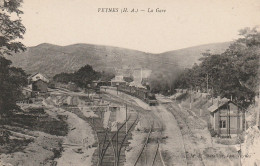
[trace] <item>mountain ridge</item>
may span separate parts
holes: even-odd
[[[40,72],[52,77],[56,74],[63,72],[73,72],[87,64],[92,65],[94,69],[101,71],[115,72],[115,68],[141,68],[139,67],[150,69],[159,72],[166,72],[173,71],[177,68],[184,68],[191,67],[194,63],[198,63],[202,53],[209,49],[211,53],[221,53],[225,51],[232,42],[224,42],[222,43],[215,43],[196,46],[155,54],[131,49],[112,46],[99,45],[83,43],[77,43],[65,46],[61,46],[48,43],[43,43],[36,46],[30,47],[24,52],[19,53],[7,58],[13,61],[14,66],[23,68],[28,73]]]
[[[111,45],[103,45],[87,43],[77,43],[61,46],[63,45],[59,45],[51,43],[41,43],[37,45],[33,46],[29,46],[26,48],[33,48],[41,46],[49,45],[50,46],[65,47],[72,46],[83,45],[96,46],[105,47],[109,47],[119,49],[131,50],[143,52],[145,53],[157,55],[158,54],[162,54],[174,51],[179,51],[183,50],[188,49],[199,47],[214,45],[223,44],[227,43],[228,44],[232,43],[232,41],[228,41],[224,42],[209,43],[205,44],[197,45],[181,48],[172,50],[160,52],[161,53],[155,53],[144,51],[139,50],[135,49],[128,48],[124,47],[120,47]]]

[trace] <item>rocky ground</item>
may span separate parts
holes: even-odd
[[[41,103],[37,103],[28,107],[28,105],[21,105],[22,111],[13,116],[13,119],[9,119],[7,123],[3,125],[3,128],[10,132],[10,141],[2,145],[1,144],[0,156],[1,160],[0,161],[1,165],[52,165],[56,163],[54,159],[60,156],[63,149],[62,147],[63,137],[67,135],[68,130],[66,122],[66,117],[62,116],[58,116],[54,117],[47,113],[48,108],[45,108]],[[39,111],[39,108],[44,111],[45,112]]]
[[[148,119],[159,122],[163,128],[162,136],[166,139],[161,144],[161,149],[166,165],[235,165],[239,165],[239,157],[235,146],[219,144],[211,138],[210,134],[207,128],[206,116],[200,117],[200,109],[192,110],[187,109],[188,104],[184,103],[181,104],[169,98],[161,96],[156,96],[160,103],[159,106],[151,107],[135,97],[129,96],[121,92],[118,93],[114,90],[109,89],[105,92],[125,100],[131,101],[132,104],[142,108],[140,112],[144,118],[140,120],[138,127],[142,126],[145,128],[149,128],[147,120]],[[133,133],[133,140],[131,140],[130,149],[131,149],[127,154],[127,160],[126,165],[131,165],[135,160],[142,144],[147,136],[147,129],[145,130],[136,129]],[[145,153],[153,153],[152,150]]]
[[[216,139],[212,139],[207,128],[207,120],[204,109],[202,112],[198,106],[190,110],[188,101],[177,102],[176,97],[170,98],[162,96],[156,96],[159,102],[159,106],[149,106],[140,99],[128,95],[121,92],[117,93],[115,89],[107,89],[99,96],[104,101],[116,104],[121,105],[122,109],[111,116],[109,112],[105,112],[103,120],[104,126],[112,125],[108,119],[122,123],[125,119],[125,110],[127,105],[128,111],[138,113],[139,121],[132,132],[132,136],[125,153],[126,159],[125,166],[134,165],[149,133],[151,126],[153,126],[147,146],[136,165],[151,165],[153,156],[156,150],[157,144],[156,140],[160,137],[160,141],[159,151],[165,165],[169,166],[176,165],[220,165],[239,165],[240,161],[238,157],[237,149],[232,145],[223,145]],[[34,116],[38,121],[42,119],[48,123],[34,123],[32,119],[28,125],[20,124],[21,120],[14,121],[15,123],[3,126],[12,133],[11,142],[7,145],[0,147],[1,156],[0,165],[51,165],[55,164],[65,166],[92,165],[94,154],[97,147],[93,146],[96,141],[95,133],[88,122],[84,119],[87,117],[93,117],[98,116],[88,109],[86,100],[80,99],[84,97],[84,93],[58,90],[51,92],[51,96],[32,107],[44,109],[44,115],[38,116]],[[67,106],[61,107],[62,103],[74,105],[77,111],[73,110],[65,109]],[[247,153],[256,156],[254,152],[247,148]],[[156,165],[162,165],[159,158]],[[24,105],[23,108],[28,110],[28,106]],[[197,100],[197,105],[203,101]],[[83,141],[87,139],[87,144]],[[254,133],[253,130],[249,133]]]

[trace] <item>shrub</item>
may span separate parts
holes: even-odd
[[[208,129],[210,133],[211,137],[213,137],[217,136],[217,131],[216,133],[212,127],[211,123],[209,123],[207,124],[208,128]]]
[[[210,131],[211,138],[212,137],[218,136],[217,135],[217,131],[216,133],[212,127],[209,131]]]

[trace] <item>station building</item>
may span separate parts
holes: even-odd
[[[220,137],[231,137],[233,133],[234,134],[239,134],[244,131],[245,131],[245,110],[240,106],[232,101],[227,101],[227,102],[220,104],[215,104],[208,108],[208,109],[210,113],[210,121],[212,128]]]

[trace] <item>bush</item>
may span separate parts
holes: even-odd
[[[52,135],[63,136],[67,135],[68,131],[68,124],[66,123],[66,119],[67,117],[63,115],[59,116],[58,117],[59,120],[55,119],[44,113],[45,114],[19,114],[13,115],[10,117],[9,117],[7,122],[5,123],[8,125],[17,126],[31,130],[35,130],[44,132]]]
[[[212,127],[211,123],[208,123],[207,127],[208,125],[208,129],[210,133],[211,137],[213,137],[217,136],[217,131],[216,133]]]
[[[236,138],[218,138],[216,141],[216,143],[226,145],[234,145],[238,144],[237,140],[239,139]]]
[[[217,136],[217,132],[213,131],[215,130],[211,128],[209,131],[210,131],[211,138],[212,137],[213,137]]]
[[[3,129],[1,129],[0,132],[0,145],[2,145],[9,142],[9,140],[10,132]]]

